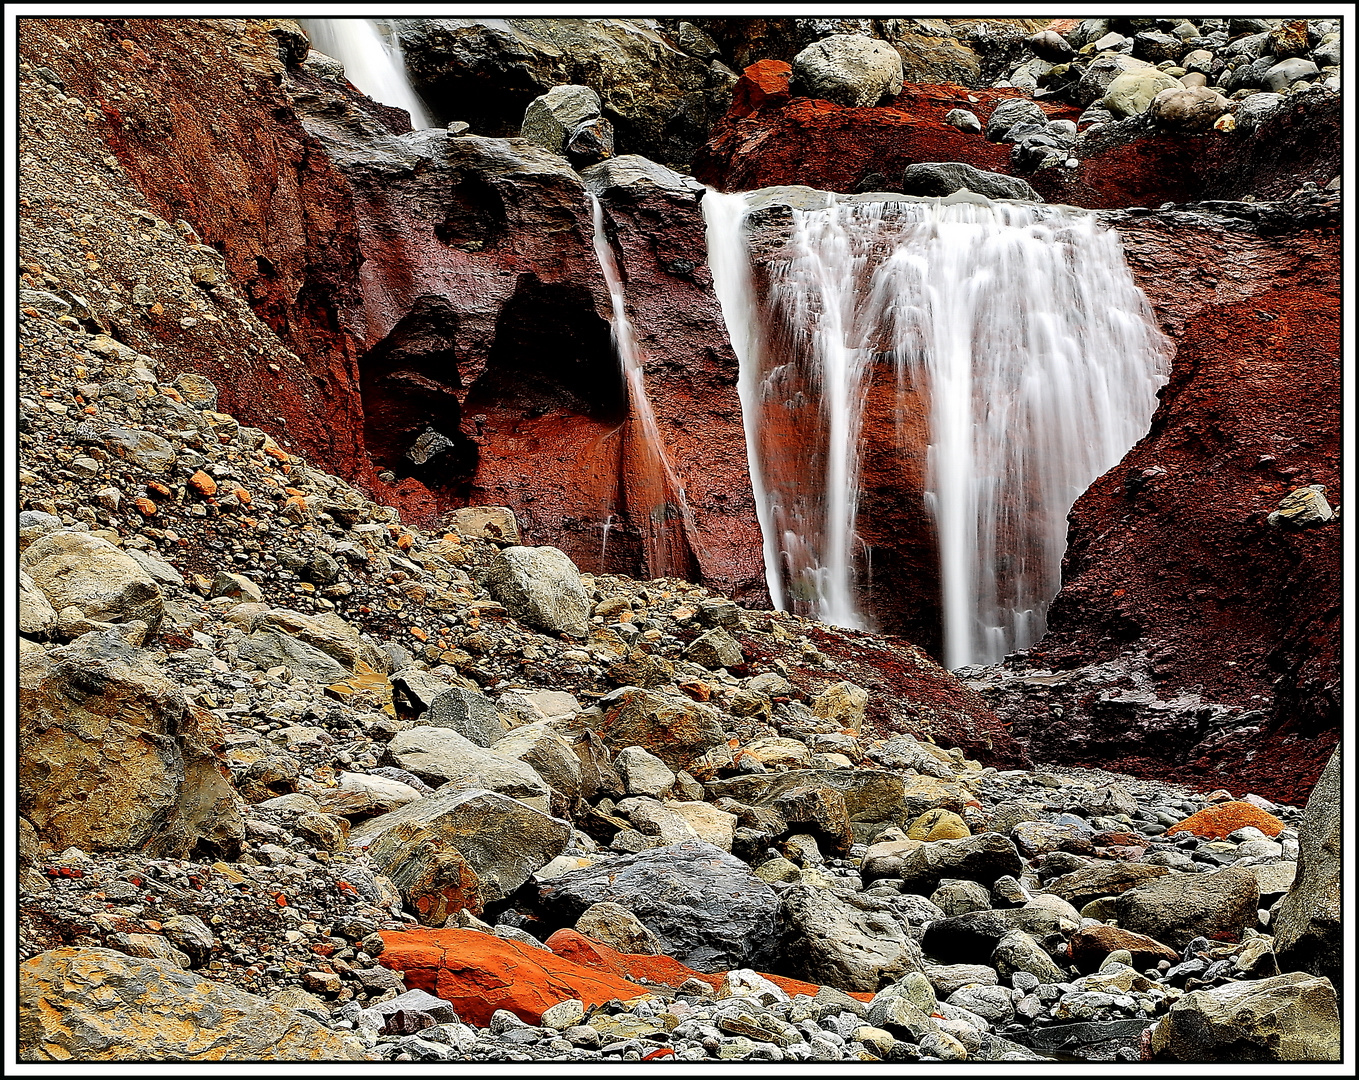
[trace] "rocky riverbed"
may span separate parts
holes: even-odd
[[[593,508],[573,510],[567,491],[595,493],[623,482],[605,469],[578,488],[561,482],[595,467],[572,455],[579,426],[548,452],[494,439],[501,419],[550,420],[560,402],[507,396],[476,414],[458,392],[420,382],[437,330],[454,325],[408,311],[363,310],[360,237],[382,237],[354,193],[374,203],[407,189],[378,175],[415,145],[457,141],[446,132],[413,133],[346,82],[287,20],[32,20],[22,31],[17,537],[19,1057],[26,1062],[1335,1062],[1340,1054],[1340,754],[1328,719],[1337,693],[1329,642],[1298,632],[1247,673],[1202,674],[1198,622],[1180,613],[1151,660],[1070,614],[1065,638],[1021,663],[953,675],[913,642],[769,610],[759,597],[757,531],[743,459],[692,474],[695,508],[713,549],[696,580],[581,571],[594,552]],[[1070,106],[1090,79],[1156,85],[1200,73],[1215,113],[1268,133],[1325,122],[1339,89],[1339,42],[1327,20],[1202,20],[1186,27],[1061,26],[1066,62],[1040,58],[1061,49],[1040,27],[928,20],[672,20],[633,33],[620,20],[585,20],[575,29],[611,58],[603,74],[553,51],[585,48],[549,20],[454,20],[404,30],[427,94],[465,89],[486,43],[528,61],[507,119],[490,113],[446,161],[462,188],[438,244],[467,308],[459,361],[481,371],[519,371],[505,356],[607,336],[605,295],[580,222],[589,220],[582,180],[616,133],[620,151],[716,163],[742,138],[798,118],[779,114],[795,67],[801,93],[825,66],[797,61],[831,35],[885,33],[919,79],[945,68],[976,90],[987,128],[1005,99]],[[650,326],[663,428],[692,463],[739,437],[734,360],[696,250],[702,230],[693,183],[657,166],[634,164],[605,192]],[[1137,261],[1166,278],[1185,229],[1227,235],[1241,261],[1281,266],[1319,294],[1237,295],[1261,354],[1301,363],[1278,327],[1326,326],[1324,278],[1336,202],[1322,154],[1295,196],[1254,142],[1240,152],[1270,175],[1259,201],[1170,210],[1147,223]],[[396,383],[468,405],[496,500],[398,478],[365,448],[365,410],[391,406]],[[1336,543],[1331,505],[1312,486],[1336,467],[1328,446],[1312,470],[1281,456],[1255,501],[1307,521],[1271,533],[1270,559],[1286,565],[1277,622],[1338,627],[1326,561]],[[1050,193],[1107,190],[1113,156],[1145,121],[1093,114],[1093,103],[999,148],[961,117],[947,124]],[[561,81],[669,70],[682,91],[642,105],[606,85],[587,131],[553,151],[505,141],[525,105]],[[1089,609],[1126,576],[1100,545],[1122,546],[1122,477],[1079,522]],[[1157,429],[1192,468],[1217,474],[1194,405],[1219,323],[1188,338],[1207,358],[1175,376],[1185,411]],[[1206,756],[1231,730],[1213,773],[1086,734],[1112,714],[1148,746],[1158,723]],[[920,89],[889,75],[871,101],[819,89],[817,116],[869,113],[864,131]],[[473,157],[512,175],[517,221],[500,249]],[[1265,721],[1260,670],[1287,672],[1280,701],[1308,707],[1305,736]],[[1205,555],[1264,588],[1236,540],[1201,528]],[[1309,393],[1327,395],[1331,342],[1308,330]],[[1151,504],[1181,488],[1147,468],[1127,495]],[[1210,303],[1181,289],[1166,307],[1183,324]],[[524,329],[589,311],[558,340]],[[1266,727],[1272,750],[1227,783]],[[410,431],[378,429],[398,464]],[[417,302],[424,286],[392,287],[382,303]],[[439,186],[414,169],[409,190],[426,199]],[[638,551],[637,523],[618,526],[623,550]],[[545,309],[536,290],[577,282]],[[685,402],[712,405],[697,433]]]

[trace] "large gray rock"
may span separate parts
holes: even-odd
[[[1248,869],[1229,867],[1210,874],[1172,872],[1122,894],[1115,905],[1119,926],[1182,949],[1195,937],[1227,932],[1239,938],[1247,926],[1255,926],[1259,904],[1259,887],[1256,877]]]
[[[904,891],[927,895],[935,890],[943,878],[955,878],[978,881],[989,886],[1002,876],[1018,876],[1023,865],[1017,849],[1009,838],[997,833],[985,833],[959,839],[930,842],[903,856],[897,874],[904,882]]]
[[[1125,55],[1107,52],[1099,56],[1088,65],[1074,91],[1077,103],[1083,106],[1089,106],[1103,99],[1113,81],[1120,75],[1130,71],[1145,70],[1153,68],[1148,62]]]
[[[257,628],[278,630],[321,651],[348,669],[354,669],[361,662],[375,668],[385,663],[376,648],[362,640],[358,629],[333,612],[325,612],[314,616],[280,608],[269,610],[262,615]]]
[[[1145,112],[1157,95],[1166,90],[1180,90],[1184,87],[1178,80],[1155,68],[1146,68],[1123,72],[1113,79],[1109,85],[1101,104],[1118,118],[1131,117]]]
[[[147,652],[133,647],[115,631],[87,634],[71,644],[45,653],[41,648],[23,654],[19,670],[19,809],[45,842],[58,851],[70,846],[101,852],[141,851],[157,857],[186,857],[193,851],[232,856],[245,836],[238,801],[200,733],[180,687],[166,677]]]
[[[1342,810],[1345,802],[1342,786],[1341,751],[1338,746],[1310,795],[1299,834],[1298,874],[1274,917],[1275,948],[1281,969],[1304,971],[1324,976],[1339,986],[1342,968],[1342,920],[1340,875],[1342,868]]]
[[[1149,1044],[1151,1061],[1235,1063],[1270,1062],[1333,1062],[1341,1060],[1341,1027],[1335,991],[1329,980],[1295,972],[1256,981],[1243,981],[1187,994],[1172,1005],[1170,1011],[1150,1031]]]
[[[486,585],[492,594],[513,616],[549,633],[564,633],[584,638],[591,612],[591,603],[581,583],[578,569],[568,556],[556,547],[506,547],[492,562],[487,570]]]
[[[1082,868],[1060,876],[1047,883],[1046,890],[1079,908],[1096,899],[1107,896],[1117,896],[1171,872],[1167,867],[1144,864],[1113,863]]]
[[[903,85],[902,56],[887,42],[855,34],[845,34],[827,37],[808,46],[793,58],[792,90],[796,93],[850,107],[867,107],[876,105],[884,96],[893,97],[900,93]]]
[[[411,667],[402,667],[388,675],[392,685],[394,701],[399,715],[417,717],[427,712],[436,698],[452,687],[449,682],[422,669]]]
[[[349,673],[341,664],[319,649],[285,633],[274,631],[257,631],[240,640],[237,652],[241,660],[254,664],[264,671],[280,666],[288,667],[293,676],[324,685],[340,682],[348,677]]]
[[[1187,132],[1200,132],[1208,130],[1223,113],[1229,110],[1231,104],[1220,93],[1207,87],[1183,87],[1164,90],[1156,95],[1146,112],[1160,127]]]
[[[641,923],[632,912],[616,903],[604,901],[587,908],[577,921],[574,927],[578,932],[621,952],[633,954],[656,955],[661,953],[660,943],[656,936]]]
[[[509,895],[525,883],[532,874],[563,852],[571,833],[570,823],[535,810],[521,801],[484,789],[444,789],[355,827],[349,836],[352,849],[365,849],[396,830],[416,826],[456,850],[477,875],[482,896],[487,903]]]
[[[798,883],[783,894],[778,911],[784,930],[780,973],[848,991],[874,992],[910,973],[922,971],[922,954],[904,926],[895,918],[885,912],[862,910],[852,903],[855,894],[839,895],[827,889]]]
[[[410,772],[435,788],[451,783],[461,789],[482,788],[524,801],[545,812],[551,808],[551,793],[547,784],[533,768],[522,761],[504,756],[477,745],[451,729],[421,725],[399,733],[388,745],[386,755],[389,763]]]
[[[138,563],[109,541],[86,532],[58,531],[41,536],[28,545],[20,557],[20,569],[28,574],[33,584],[46,598],[52,609],[58,613],[70,607],[76,607],[84,619],[101,624],[126,624],[137,620],[147,624],[147,637],[155,633],[164,615],[164,598],[159,585]]]
[[[691,199],[705,190],[702,184],[689,175],[683,174],[639,155],[629,154],[612,158],[581,170],[581,176],[587,190],[605,199],[623,195],[635,200],[658,191],[681,199]]]
[[[110,427],[104,437],[105,447],[115,455],[153,473],[165,473],[176,461],[176,453],[172,444],[164,438],[146,430],[120,427]]]
[[[805,816],[814,811],[819,819],[829,807],[826,799],[808,799],[798,793],[810,789],[814,791],[825,789],[840,794],[855,843],[869,843],[888,825],[903,826],[909,811],[902,778],[886,770],[854,768],[829,770],[799,770],[742,776],[708,782],[705,786],[713,801],[726,797],[748,806],[778,809],[788,826],[796,826],[796,831],[828,832],[829,822]]]
[[[592,905],[605,901],[615,902],[633,913],[659,939],[661,951],[702,972],[726,971],[739,966],[767,970],[776,952],[778,896],[743,861],[702,840],[689,840],[563,874],[537,886],[541,905],[554,925],[571,926]]]
[[[602,104],[599,95],[587,86],[566,84],[555,86],[531,102],[525,112],[520,134],[554,153],[565,156],[566,146],[571,137],[580,127],[601,116]]]
[[[718,626],[697,637],[686,649],[685,656],[689,661],[713,670],[738,666],[744,662],[741,646],[725,628]]]
[[[996,142],[1003,141],[1009,130],[1019,124],[1047,125],[1047,115],[1038,104],[1027,98],[1017,98],[1005,101],[996,107],[987,122],[984,135],[989,141]]]
[[[493,744],[490,751],[509,760],[523,763],[532,769],[554,789],[570,799],[579,797],[582,790],[581,761],[569,743],[546,720],[517,728]]]
[[[368,1060],[358,1040],[343,1037],[287,1005],[274,1003],[164,961],[132,958],[120,952],[99,948],[60,948],[41,953],[22,964],[19,975],[19,1041],[25,1061],[92,1063],[106,1061],[187,1063],[261,1061],[313,1062],[362,1061]]]
[[[490,747],[508,733],[510,727],[501,716],[494,702],[480,691],[451,686],[434,697],[421,719],[433,726],[452,730],[479,746]]]
[[[1275,64],[1266,71],[1262,83],[1265,90],[1276,93],[1286,90],[1298,81],[1309,79],[1319,74],[1319,69],[1315,63],[1305,58],[1290,58]]]
[[[1023,179],[992,172],[986,172],[962,162],[917,163],[907,167],[902,175],[902,192],[909,195],[944,197],[964,188],[990,199],[1024,200],[1042,202],[1041,196]]]

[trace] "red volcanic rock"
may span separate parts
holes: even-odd
[[[1173,964],[1179,961],[1179,954],[1173,949],[1145,935],[1108,925],[1098,925],[1079,930],[1073,935],[1070,946],[1071,961],[1084,973],[1090,973],[1097,970],[1110,953],[1120,950],[1132,952],[1134,967],[1142,971],[1165,960]]]
[[[1293,531],[1270,526],[1265,519],[1291,489],[1324,483],[1332,507],[1341,502],[1340,445],[1338,243],[1330,225],[1267,237],[1240,222],[1180,215],[1181,221],[1134,220],[1121,223],[1130,266],[1178,347],[1170,380],[1147,436],[1075,504],[1061,591],[1050,610],[1048,636],[1029,652],[1028,664],[1076,670],[1074,680],[1023,702],[992,700],[1040,760],[1098,762],[1106,768],[1192,782],[1302,805],[1339,736],[1340,530],[1337,522]],[[1205,731],[1193,714],[1203,705],[1223,718]],[[1081,675],[1091,664],[1108,664],[1101,674]]]
[[[342,179],[300,124],[280,86],[284,70],[279,43],[265,20],[83,19],[26,20],[21,30],[22,46],[64,79],[66,90],[102,118],[105,137],[114,156],[157,213],[169,221],[186,220],[204,243],[222,254],[233,285],[294,353],[269,367],[261,358],[241,364],[242,345],[212,350],[203,323],[188,333],[172,320],[153,322],[144,330],[161,341],[162,372],[197,371],[213,379],[220,391],[220,408],[268,432],[317,463],[352,478],[366,468],[353,348],[341,327],[358,297],[352,285],[359,255],[351,205]]]
[[[975,112],[984,126],[992,110],[1003,101],[1022,96],[1018,91],[982,89],[970,91],[960,85],[907,86],[891,104],[868,108],[848,108],[808,98],[795,98],[779,109],[770,100],[757,115],[742,117],[733,110],[695,157],[694,175],[705,183],[724,191],[750,190],[773,185],[802,184],[826,190],[850,193],[871,172],[891,177],[919,162],[962,161],[988,171],[1010,173],[1010,146],[986,141],[981,135],[965,133],[943,122],[943,116],[956,107]],[[1052,118],[1075,118],[1077,111],[1065,106],[1043,106]]]
[[[729,113],[731,118],[745,118],[753,115],[766,106],[778,108],[789,101],[789,87],[792,71],[790,63],[777,60],[762,60],[746,67],[742,75],[733,88],[733,98]]]
[[[538,1024],[544,1011],[566,999],[580,999],[587,1008],[614,999],[626,1000],[646,994],[648,989],[607,972],[584,966],[547,951],[477,931],[458,929],[414,929],[403,932],[383,932],[384,949],[379,959],[382,965],[404,973],[407,988],[423,990],[451,1003],[463,1022],[485,1027],[497,1009],[507,1009],[529,1024]]]
[[[1190,816],[1166,830],[1166,836],[1184,831],[1200,837],[1216,840],[1223,840],[1235,830],[1246,827],[1255,827],[1270,837],[1275,837],[1285,828],[1284,823],[1273,815],[1247,802],[1230,801],[1209,807]]]
[[[359,278],[364,308],[354,324],[365,349],[359,360],[366,442],[375,466],[422,485],[402,506],[419,522],[468,503],[513,507],[527,541],[560,547],[585,570],[690,577],[747,601],[765,600],[758,526],[747,472],[734,357],[704,259],[704,223],[693,191],[638,185],[605,191],[609,236],[619,264],[661,444],[692,511],[692,528],[681,521],[679,491],[655,498],[655,454],[647,454],[611,337],[612,303],[593,245],[592,209],[581,179],[563,159],[527,141],[458,137],[438,129],[392,140],[337,100],[318,80],[292,79],[295,103],[341,167],[356,209],[365,260]],[[647,546],[652,530],[667,532],[673,543]],[[409,454],[420,439],[430,440],[416,461]],[[658,566],[660,550],[675,554]]]
[[[720,991],[725,976],[705,973],[689,968],[671,957],[622,953],[570,929],[562,929],[553,933],[545,942],[555,953],[585,967],[609,972],[621,978],[634,980],[643,979],[677,988],[690,978],[700,979]],[[814,997],[820,988],[815,984],[765,973],[758,973],[791,995],[804,994]],[[874,995],[854,992],[850,996],[869,1002]]]

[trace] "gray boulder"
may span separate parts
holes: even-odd
[[[743,966],[766,971],[776,956],[778,898],[771,887],[754,875],[748,864],[702,840],[688,840],[565,873],[538,885],[539,903],[555,926],[572,926],[591,905],[609,900],[631,911],[659,940],[661,951],[702,972],[726,971]]]
[[[1275,948],[1281,968],[1325,976],[1338,986],[1342,969],[1342,918],[1341,897],[1343,788],[1342,784],[1341,749],[1337,747],[1309,798],[1299,836],[1298,872],[1294,883],[1277,910],[1274,921]]]
[[[904,881],[903,890],[923,895],[933,892],[945,877],[977,881],[989,886],[1002,876],[1016,876],[1022,871],[1022,862],[1017,849],[1010,839],[997,833],[983,833],[961,839],[930,842],[904,856],[896,875]]]
[[[1120,927],[1182,949],[1195,937],[1226,933],[1239,937],[1247,926],[1255,926],[1259,904],[1259,887],[1255,875],[1245,868],[1226,868],[1209,874],[1172,872],[1122,894],[1114,905]]]
[[[1047,115],[1038,104],[1027,98],[1015,98],[1004,102],[996,107],[986,124],[985,137],[992,142],[1008,141],[1004,137],[1011,129],[1020,124],[1047,125]]]
[[[115,455],[153,473],[165,473],[176,461],[175,447],[167,440],[147,430],[111,426],[105,434],[104,441],[106,448]]]
[[[860,909],[852,901],[857,894],[838,894],[820,887],[798,883],[784,893],[779,906],[779,915],[784,927],[781,973],[819,984],[831,985],[847,991],[873,992],[911,972],[921,972],[923,963],[920,950],[899,920],[884,912]]]
[[[515,617],[547,633],[563,633],[575,637],[585,637],[591,612],[591,602],[580,581],[579,570],[565,553],[555,547],[507,547],[494,558],[487,571],[486,586],[494,597]]]
[[[1315,63],[1310,60],[1302,58],[1290,58],[1271,66],[1264,74],[1262,85],[1265,90],[1276,93],[1282,92],[1300,81],[1312,78],[1319,74],[1319,69]]]
[[[635,199],[659,192],[682,199],[691,199],[704,191],[703,185],[693,178],[636,154],[616,156],[581,170],[581,177],[587,190],[607,200],[620,195]]]
[[[1061,932],[1062,920],[1056,913],[1038,908],[1011,909],[978,911],[933,921],[926,928],[921,944],[927,955],[944,964],[981,964],[990,963],[999,943],[1013,931],[1020,930],[1036,939]]]
[[[897,51],[887,42],[855,34],[827,37],[810,45],[794,57],[792,87],[794,92],[849,107],[873,107],[885,96],[895,96],[901,92],[903,81],[902,60]]]
[[[689,645],[685,653],[686,658],[691,662],[713,670],[738,666],[745,661],[740,645],[724,627],[717,627],[702,634]]]
[[[332,684],[346,679],[350,674],[341,664],[319,649],[285,633],[274,631],[257,631],[240,640],[238,654],[241,660],[254,664],[263,670],[285,665],[293,675],[318,684]]]
[[[492,753],[528,766],[548,783],[553,789],[571,799],[579,797],[582,790],[582,774],[581,761],[569,743],[546,720],[519,727],[495,742],[491,748]]]
[[[565,156],[567,144],[578,129],[601,116],[602,104],[599,95],[587,86],[566,84],[555,86],[531,102],[525,112],[520,135],[557,154]]]
[[[502,899],[523,885],[532,874],[563,852],[572,832],[570,824],[499,793],[481,789],[444,789],[359,825],[350,834],[350,848],[362,851],[389,834],[415,827],[456,850],[477,875],[481,895],[487,903]]]
[[[408,771],[436,788],[451,783],[460,789],[482,788],[524,801],[545,812],[551,807],[551,794],[548,785],[534,769],[522,761],[504,756],[479,746],[449,728],[420,726],[399,733],[388,745],[386,755],[388,763]]]
[[[81,618],[97,624],[125,624],[140,621],[146,624],[146,636],[154,635],[164,615],[164,598],[159,585],[138,563],[109,541],[89,533],[63,530],[46,534],[35,539],[20,555],[20,567],[58,615],[70,607],[78,609]]]
[[[1256,981],[1243,981],[1187,994],[1172,1005],[1170,1011],[1151,1029],[1148,1043],[1151,1061],[1234,1063],[1258,1063],[1337,1062],[1341,1060],[1341,1027],[1335,991],[1329,980],[1294,972]]]
[[[1041,196],[1022,178],[980,170],[968,164],[959,162],[917,163],[907,167],[902,176],[902,192],[909,195],[943,197],[962,189],[966,189],[990,199],[1024,200],[1042,202]]]
[[[448,687],[432,699],[422,719],[432,726],[452,730],[480,747],[490,747],[506,735],[510,729],[493,701],[480,691],[457,687]]]

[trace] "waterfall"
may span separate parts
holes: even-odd
[[[756,297],[742,226],[746,196],[706,195],[714,277],[741,364],[747,439],[767,546],[766,566],[776,602],[840,625],[862,626],[855,531],[865,403],[875,380],[894,380],[899,434],[908,402],[919,401],[928,428],[924,500],[937,534],[945,662],[950,667],[993,662],[1036,641],[1045,632],[1047,608],[1059,589],[1068,511],[1091,482],[1117,462],[1147,429],[1167,367],[1164,343],[1124,261],[1118,235],[1098,227],[1092,215],[1054,206],[987,202],[975,196],[938,200],[831,199],[822,209],[794,209],[785,245],[767,264],[764,303]]]
[[[436,126],[428,110],[411,83],[406,71],[404,55],[394,29],[388,20],[340,18],[336,19],[297,19],[307,33],[315,49],[339,61],[344,65],[346,78],[357,88],[375,101],[408,111],[413,129],[431,128]]]
[[[625,290],[607,234],[603,206],[597,196],[589,192],[593,222],[593,246],[610,294],[612,314],[612,338],[625,378],[629,399],[629,415],[624,427],[624,490],[631,520],[642,533],[649,572],[654,576],[687,577],[692,571],[691,563],[698,548],[697,537],[685,492],[669,460],[646,388],[643,357],[626,308]]]

